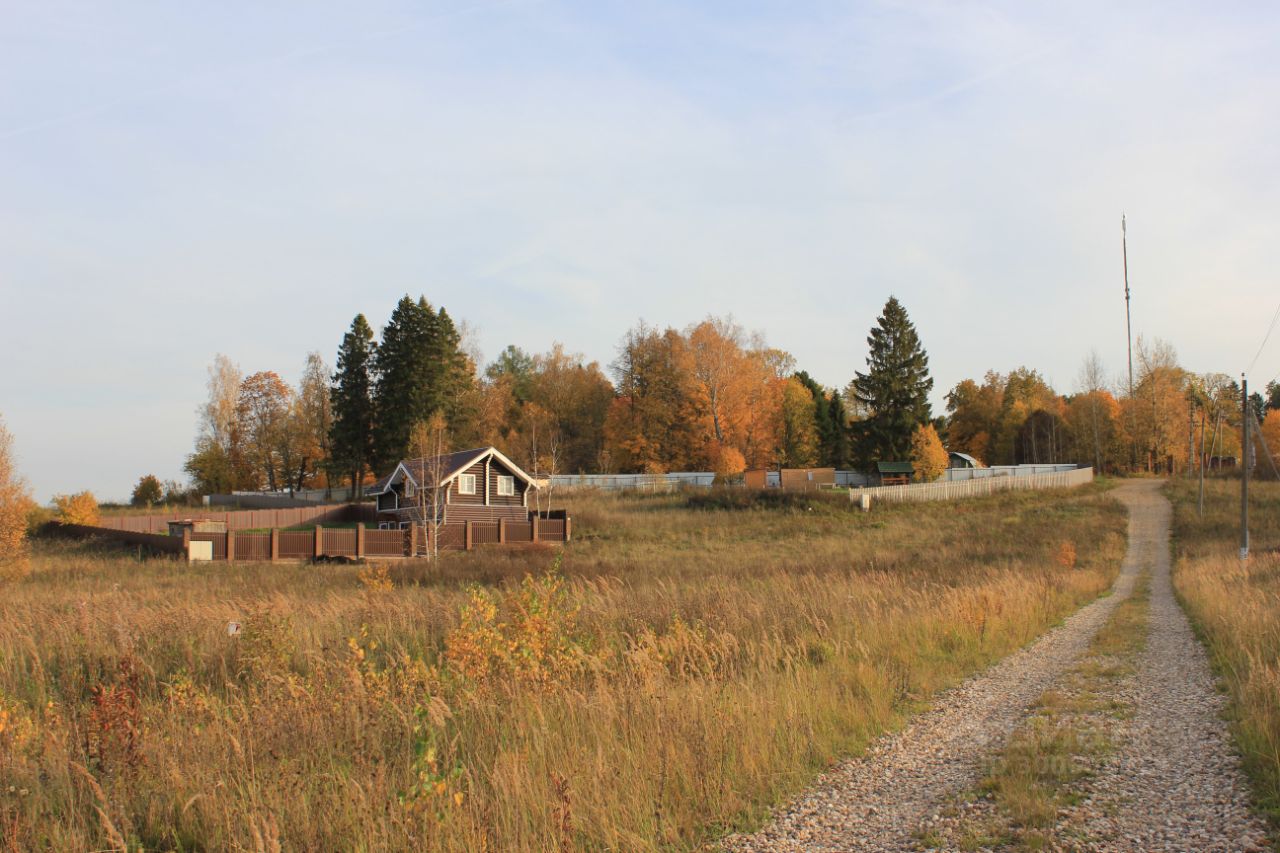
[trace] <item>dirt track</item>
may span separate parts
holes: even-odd
[[[1137,674],[1121,688],[1136,710],[1112,759],[1096,781],[1095,816],[1086,823],[1087,836],[1063,845],[1067,849],[1116,850],[1248,850],[1265,837],[1261,824],[1248,814],[1246,789],[1220,716],[1223,698],[1216,693],[1205,655],[1173,597],[1169,571],[1169,502],[1159,493],[1160,481],[1128,482],[1115,492],[1129,509],[1129,546],[1113,594],[1089,604],[1042,638],[938,698],[936,705],[897,734],[881,739],[862,757],[839,765],[755,835],[726,838],[725,849],[737,851],[790,850],[919,851],[918,829],[962,791],[973,786],[1039,695],[1059,681],[1079,658],[1119,601],[1129,595],[1140,569],[1147,568],[1152,576],[1150,634]]]

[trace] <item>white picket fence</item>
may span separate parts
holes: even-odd
[[[858,503],[864,495],[870,497],[873,504],[878,501],[894,503],[954,500],[964,498],[988,495],[1004,491],[1072,487],[1087,484],[1093,480],[1095,474],[1090,466],[1063,472],[1034,474],[1025,476],[994,476],[971,480],[860,488],[850,489],[849,494],[851,502]]]

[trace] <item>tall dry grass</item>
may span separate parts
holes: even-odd
[[[0,839],[15,849],[273,849],[547,850],[689,848],[732,828],[749,826],[832,761],[857,751],[941,689],[1025,643],[1110,584],[1123,552],[1123,512],[1097,488],[1045,494],[1017,493],[976,501],[886,508],[867,515],[821,499],[766,509],[692,510],[680,496],[568,495],[577,540],[564,550],[559,575],[545,575],[557,552],[539,548],[449,555],[442,563],[391,563],[385,572],[358,567],[245,564],[198,566],[135,560],[66,544],[41,544],[28,579],[4,588],[0,628]]]
[[[1280,830],[1280,482],[1259,482],[1251,484],[1251,558],[1243,564],[1238,557],[1240,507],[1239,480],[1214,480],[1207,484],[1204,517],[1198,515],[1196,486],[1178,481],[1170,490],[1175,506],[1175,535],[1178,557],[1174,575],[1175,589],[1201,634],[1232,697],[1232,725],[1259,807]]]

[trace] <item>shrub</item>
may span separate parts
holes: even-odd
[[[85,491],[74,494],[55,496],[54,501],[58,511],[60,521],[67,524],[90,526],[97,526],[100,520],[100,515],[98,503],[91,492]]]

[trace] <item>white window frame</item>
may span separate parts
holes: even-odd
[[[406,499],[411,499],[415,497],[416,491],[413,481],[406,479],[404,485],[404,492]]]
[[[500,496],[515,496],[515,477],[511,475],[497,475],[497,494]]]
[[[459,474],[458,481],[458,493],[464,495],[477,495],[476,474]]]

